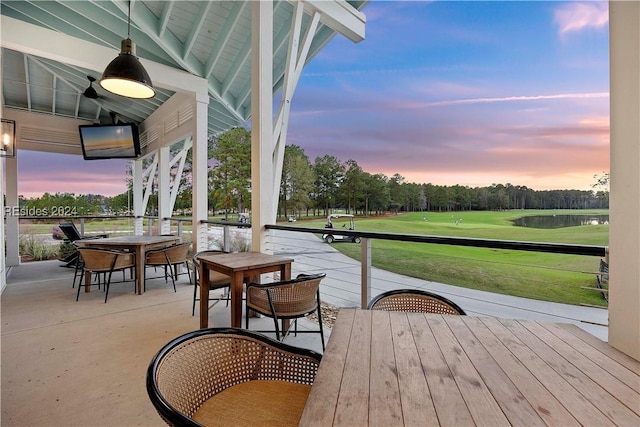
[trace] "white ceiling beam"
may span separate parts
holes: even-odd
[[[365,32],[366,16],[344,0],[289,0],[290,3],[295,3],[299,1],[303,3],[305,12],[310,15],[317,11],[322,13],[321,22],[325,25],[356,43],[365,39]]]
[[[232,9],[226,19],[224,25],[220,28],[219,35],[212,47],[205,66],[204,76],[208,78],[213,71],[222,53],[222,47],[227,43],[231,36],[233,27],[238,23],[244,9],[250,2],[240,2],[238,1],[233,3]]]
[[[184,44],[183,52],[182,56],[185,60],[189,55],[194,45],[198,35],[204,25],[207,16],[211,7],[211,1],[202,3],[195,22],[194,22],[189,35],[187,39]]]
[[[168,22],[175,4],[175,1],[172,0],[165,2],[163,10],[160,18],[158,22],[158,30],[157,32],[158,36],[162,38],[164,35],[165,30],[166,32]]]

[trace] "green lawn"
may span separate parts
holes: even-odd
[[[505,294],[572,304],[607,305],[598,292],[582,289],[581,286],[594,287],[596,282],[593,272],[597,271],[599,261],[597,257],[566,255],[534,252],[490,249],[445,245],[410,243],[380,240],[372,240],[372,262],[374,266],[410,276],[432,281]],[[535,211],[432,213],[410,213],[380,217],[356,218],[356,228],[360,230],[396,233],[543,242],[594,245],[608,246],[609,225],[592,225],[551,229],[538,229],[513,226],[511,221],[525,215],[582,214],[608,214],[607,210],[573,211]],[[353,258],[360,259],[360,245],[347,243],[333,243],[334,248]],[[296,222],[299,226],[323,227],[325,220]]]

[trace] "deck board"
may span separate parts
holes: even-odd
[[[637,375],[640,370],[640,361],[634,359],[609,345],[605,342],[590,334],[573,324],[560,323],[555,325],[568,331],[603,354],[616,361]]]
[[[433,402],[440,425],[474,425],[473,419],[455,381],[454,377],[441,352],[437,346],[427,344],[436,340],[425,318],[412,316],[409,321],[420,357],[422,368],[432,396]]]
[[[421,365],[420,356],[416,343],[412,335],[405,332],[411,328],[407,317],[396,313],[391,313],[390,316],[398,380],[401,399],[403,419],[405,425],[412,426],[416,425],[429,426],[438,425],[438,418],[436,414],[430,390]]]
[[[346,357],[338,401],[333,425],[349,427],[368,424],[368,405],[361,402],[369,402],[370,357],[362,358],[360,354],[369,354],[371,346],[371,327],[370,312],[364,311],[355,311],[354,324],[349,343],[349,347]]]
[[[458,339],[464,336],[467,343],[465,348],[479,372],[483,373],[483,379],[491,391],[493,395],[497,397],[499,402],[516,402],[511,405],[503,405],[503,410],[511,424],[532,426],[537,425],[561,425],[565,426],[578,425],[577,421],[568,412],[518,360],[482,322],[480,318],[471,318],[454,317],[445,319],[451,328],[455,328]],[[473,332],[469,331],[468,325],[473,327]]]
[[[599,366],[603,365],[604,359],[610,359],[606,364],[606,371],[620,381],[629,387],[637,393],[640,393],[640,376],[632,370],[619,363],[608,355],[602,353],[595,348],[567,330],[558,325],[550,324],[542,324],[540,325],[551,332],[564,342],[570,345],[574,349]]]
[[[638,415],[640,415],[640,395],[626,384],[618,379],[600,365],[594,362],[592,357],[586,357],[572,347],[573,340],[566,342],[559,338],[536,322],[526,323],[525,327],[534,333],[563,357],[612,395],[617,397],[618,400]],[[572,335],[573,339],[578,339]]]
[[[393,337],[391,331],[391,322],[389,316],[386,316],[377,316],[372,319],[371,330],[376,331],[371,338],[371,367],[377,370],[378,374],[371,377],[369,385],[370,392],[369,411],[369,425],[389,426],[388,427],[404,425],[400,393],[397,376],[397,369],[394,348]]]
[[[564,407],[568,410],[577,421],[583,425],[593,424],[598,425],[606,425],[612,423],[595,405],[579,393],[561,376],[549,365],[515,335],[499,322],[488,319],[480,319],[487,327],[500,341],[510,343],[509,350],[522,364],[559,402]],[[545,407],[536,407],[540,410]]]
[[[520,322],[502,319],[501,322],[554,370],[560,376],[572,385],[575,391],[572,395],[579,393],[595,405],[615,424],[623,426],[630,425],[637,425],[639,421],[638,416],[631,410],[589,377],[564,358],[551,347],[535,335]],[[588,425],[596,425],[589,422]]]

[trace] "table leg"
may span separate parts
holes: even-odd
[[[209,270],[205,268],[204,263],[200,262],[199,271],[198,271],[200,283],[200,329],[208,328],[208,309],[209,287]]]
[[[90,292],[92,279],[92,274],[94,273],[87,271],[86,270],[84,274],[85,282],[85,292]]]
[[[244,275],[243,272],[234,272],[232,276],[231,287],[231,327],[241,328],[242,319],[242,306],[243,284]]]
[[[141,295],[144,283],[145,277],[145,251],[144,247],[140,247],[135,251],[136,263],[137,268],[136,269],[136,281],[137,291],[138,295]]]

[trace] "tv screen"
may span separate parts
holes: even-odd
[[[114,124],[112,125],[80,125],[79,128],[81,143],[83,154],[85,160],[137,158],[140,154],[140,147],[138,130],[136,124]]]

